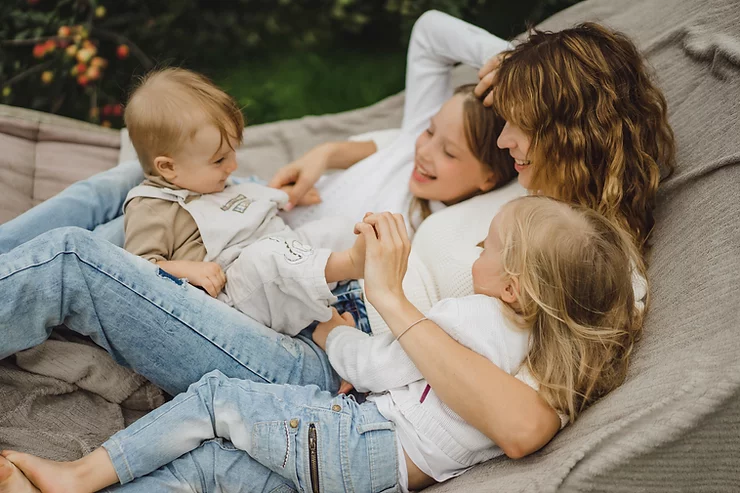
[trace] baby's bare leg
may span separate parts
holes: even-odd
[[[118,482],[118,478],[107,452],[103,449],[99,448],[89,455],[73,462],[57,462],[18,452],[10,451],[3,451],[2,456],[16,466],[15,477],[13,471],[5,482],[2,478],[3,462],[0,462],[0,493],[76,493],[93,493]],[[3,489],[7,481],[10,489]]]
[[[349,249],[341,252],[332,252],[328,259],[325,271],[325,275],[327,283],[337,282],[356,279],[362,279],[364,275],[365,251],[365,241],[363,235],[358,235],[353,246]]]

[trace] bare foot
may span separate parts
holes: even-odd
[[[19,469],[13,464],[0,455],[0,493],[40,493]]]
[[[5,490],[1,489],[4,483],[0,482],[0,493],[35,493],[84,493],[88,491],[74,480],[72,463],[66,462],[56,462],[27,454],[13,451],[3,451],[2,456],[15,466],[18,474],[27,484],[25,489],[12,489]]]

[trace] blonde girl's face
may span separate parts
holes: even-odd
[[[468,146],[464,128],[463,95],[455,95],[444,104],[440,110],[431,120],[428,128],[416,140],[414,168],[409,181],[409,189],[414,196],[423,199],[441,201],[447,204],[455,203],[491,189],[496,185],[492,171],[475,157]]]
[[[497,141],[498,148],[507,149],[515,162],[514,166],[518,174],[518,182],[525,188],[529,189],[532,182],[532,164],[529,158],[531,139],[522,129],[508,121],[507,121]]]
[[[502,257],[503,246],[500,238],[499,227],[504,219],[501,212],[493,218],[486,239],[478,245],[483,248],[478,259],[474,263],[472,269],[473,286],[475,294],[481,294],[497,298],[507,303],[514,305],[518,297],[518,283],[515,277],[509,276],[503,268]]]

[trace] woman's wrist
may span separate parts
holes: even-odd
[[[407,328],[413,322],[424,316],[402,293],[394,295],[390,293],[375,300],[378,302],[371,302],[381,316],[389,327],[394,335],[397,336]]]

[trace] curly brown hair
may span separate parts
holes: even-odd
[[[631,233],[640,252],[646,254],[649,235],[654,225],[653,211],[659,182],[673,171],[675,158],[674,134],[668,122],[666,99],[654,82],[643,58],[632,41],[626,35],[589,22],[557,32],[532,30],[527,40],[505,54],[493,82],[493,108],[510,123],[519,127],[531,137],[528,159],[533,163],[531,188],[543,194],[591,208],[614,220]]]

